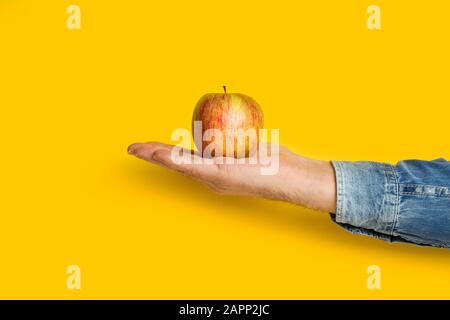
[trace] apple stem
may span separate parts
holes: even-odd
[[[223,88],[225,95],[227,93],[225,84],[223,87]]]

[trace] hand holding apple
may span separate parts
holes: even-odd
[[[263,126],[263,114],[261,109],[254,99],[242,94],[227,93],[224,86],[224,93],[206,94],[198,102],[193,115],[194,140],[200,152],[196,153],[187,149],[187,155],[194,161],[182,162],[173,161],[172,154],[178,147],[157,142],[137,143],[130,145],[128,149],[129,154],[188,176],[203,183],[216,192],[226,194],[257,196],[270,199],[286,201],[330,212],[335,212],[336,206],[336,191],[334,171],[330,162],[311,159],[299,156],[282,147],[276,148],[279,152],[279,169],[272,175],[265,175],[261,174],[264,163],[247,161],[242,164],[237,161],[230,163],[221,161],[224,155],[237,158],[250,156],[253,160],[252,150],[256,146],[263,147],[268,150],[267,144],[258,144],[259,131]],[[258,132],[257,137],[245,136],[246,144],[237,143],[240,137],[238,131],[252,130]],[[203,156],[209,147],[211,151],[212,161],[204,162]],[[213,132],[214,139],[209,140],[208,132]],[[197,123],[201,123],[201,130],[196,130]],[[219,140],[220,135],[225,138]]]

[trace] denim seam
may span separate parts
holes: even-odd
[[[446,197],[450,198],[450,188],[437,185],[421,184],[401,184],[401,186],[406,187],[425,187],[434,188],[442,191],[441,194],[433,193],[419,192],[415,191],[409,192],[405,191],[401,191],[400,194],[405,195],[413,195],[427,197],[433,197],[437,198],[442,197]]]
[[[345,194],[344,190],[344,185],[343,181],[344,179],[343,170],[340,163],[338,162],[332,161],[332,163],[335,169],[336,178],[337,184],[336,182],[337,190],[337,195],[336,216],[336,221],[340,222],[344,221],[342,220],[343,208],[343,194]]]
[[[401,192],[401,195],[413,195],[419,197],[424,197],[439,198],[450,198],[450,195],[437,195],[421,193],[409,192]]]
[[[395,167],[391,165],[389,165],[395,180],[396,198],[395,204],[394,207],[394,214],[391,232],[391,236],[393,236],[397,226],[400,206],[400,186],[398,176]]]

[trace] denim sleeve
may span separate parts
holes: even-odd
[[[395,165],[375,162],[360,162],[332,161],[336,173],[337,195],[337,205],[336,214],[331,216],[335,222],[350,232],[370,236],[391,242],[403,242],[440,247],[450,247],[450,163],[444,159],[437,159],[432,161],[411,160],[401,161]]]

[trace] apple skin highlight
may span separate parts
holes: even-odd
[[[212,152],[212,156],[222,155],[227,156],[231,155],[236,158],[244,156],[248,157],[257,149],[259,137],[259,129],[263,129],[263,122],[264,118],[262,110],[258,103],[252,98],[246,95],[238,93],[227,93],[224,86],[224,93],[208,93],[201,97],[197,104],[193,113],[192,122],[192,128],[194,133],[194,125],[195,121],[201,121],[202,125],[201,133],[202,137],[201,142],[194,138],[197,149],[203,154],[208,145]],[[210,139],[205,139],[205,132],[210,129],[214,129],[222,134],[222,139],[218,139],[216,135]],[[256,135],[247,135],[243,138],[241,134],[245,132],[253,131]],[[227,146],[232,146],[233,150],[227,150]]]

